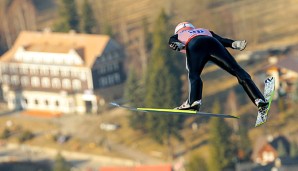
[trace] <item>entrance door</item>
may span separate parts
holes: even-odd
[[[90,113],[88,114],[92,113],[92,101],[85,101],[85,102],[86,113]]]

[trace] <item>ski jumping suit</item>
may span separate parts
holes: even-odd
[[[255,100],[259,98],[260,99],[265,100],[263,95],[253,82],[250,76],[245,70],[241,68],[234,58],[227,50],[225,47],[229,47],[232,48],[232,44],[234,40],[223,38],[217,35],[213,32],[206,29],[201,28],[197,28],[192,30],[185,30],[179,33],[172,36],[169,41],[169,45],[173,42],[180,42],[185,45],[185,49],[179,52],[186,53],[187,69],[188,69],[189,89],[189,104],[191,104],[195,101],[202,99],[202,95],[203,83],[200,76],[205,65],[209,61],[211,61],[232,75],[237,77],[239,84],[241,84],[248,96],[255,105]]]

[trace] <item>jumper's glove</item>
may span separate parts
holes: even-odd
[[[177,42],[172,42],[172,44],[171,42],[169,46],[174,50],[179,51],[185,48],[185,45],[183,43]]]
[[[234,41],[232,44],[232,48],[235,49],[240,50],[240,51],[244,50],[247,44],[247,41],[245,40],[241,40],[243,41],[236,40],[238,41]]]

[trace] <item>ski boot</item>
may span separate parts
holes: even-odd
[[[201,106],[201,100],[194,101],[192,104],[189,104],[189,101],[187,100],[180,106],[173,109],[182,110],[190,110],[199,111]]]

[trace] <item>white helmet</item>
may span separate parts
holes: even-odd
[[[174,34],[177,34],[179,30],[180,31],[181,29],[185,30],[189,30],[194,29],[196,28],[189,22],[182,22],[180,23],[176,26]]]

